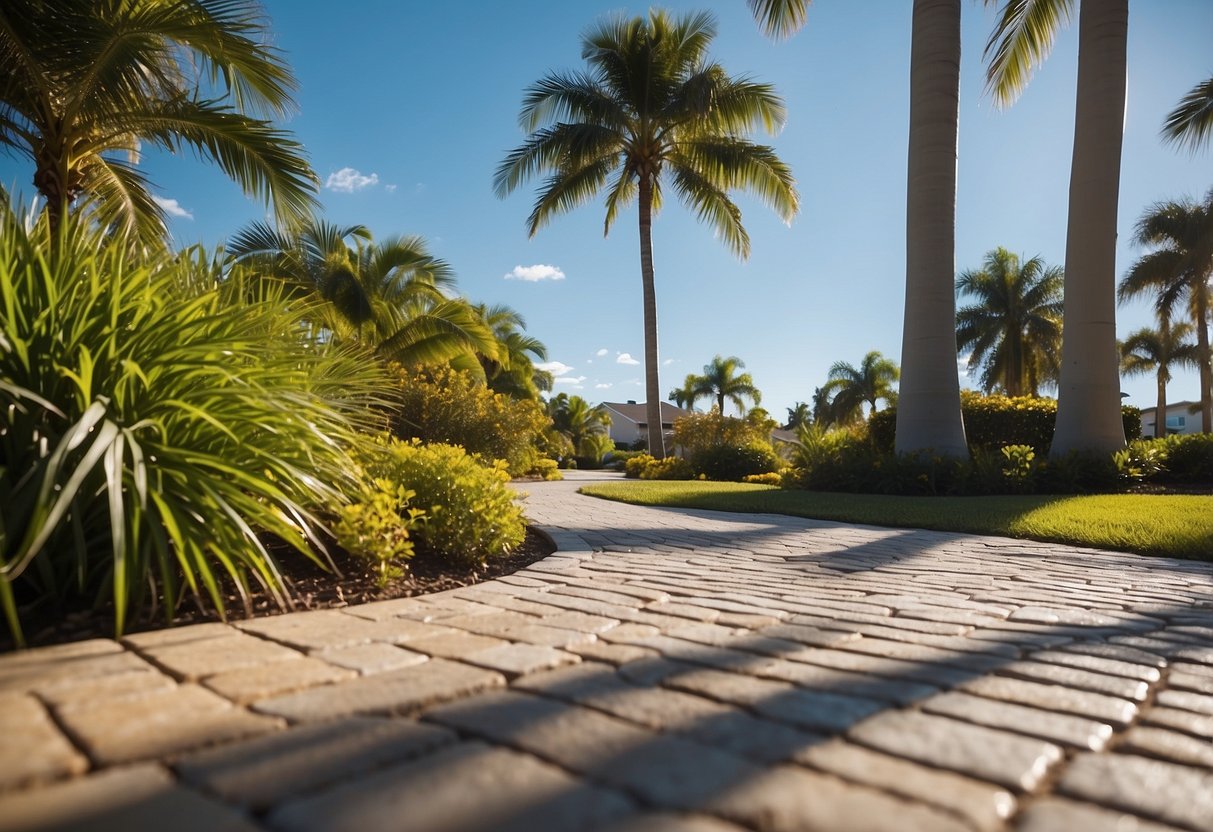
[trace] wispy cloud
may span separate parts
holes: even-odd
[[[386,184],[385,187],[385,191],[390,194],[394,193],[397,189],[397,184]]]
[[[377,174],[364,175],[359,171],[351,167],[345,167],[329,175],[324,186],[330,190],[343,193],[352,193],[378,184],[379,178]]]
[[[602,349],[597,350],[595,354],[596,356],[601,357],[607,355],[609,351],[605,348],[600,348]]]
[[[616,360],[617,363],[627,365],[639,365],[641,362],[634,358],[628,353],[624,352],[619,354]]]
[[[542,264],[536,264],[528,266],[518,265],[503,277],[508,280],[521,280],[527,282],[537,282],[547,280],[559,281],[565,279],[565,273],[557,266]]]
[[[555,379],[555,384],[562,384],[579,385],[586,380],[587,376],[562,376]]]
[[[674,363],[676,359],[668,358],[662,361],[663,366],[668,366]]]
[[[609,389],[614,385],[610,383],[599,383],[595,385],[595,389]]]
[[[182,207],[176,199],[164,198],[153,195],[152,200],[156,204],[170,216],[184,218],[193,220],[194,216],[191,212]]]
[[[552,373],[555,376],[563,376],[575,368],[559,361],[549,361],[536,364],[535,366],[537,369]]]

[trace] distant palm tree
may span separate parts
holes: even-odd
[[[827,427],[835,422],[830,395],[830,391],[824,387],[816,387],[811,398],[812,404],[812,424],[819,427]]]
[[[801,427],[810,425],[813,420],[813,416],[811,407],[808,403],[797,401],[792,406],[787,408],[787,420],[784,426],[786,430],[796,430]]]
[[[893,402],[897,395],[893,385],[898,381],[900,374],[897,365],[877,351],[872,351],[865,356],[858,368],[845,362],[837,362],[830,369],[828,382],[822,389],[823,393],[830,397],[832,421],[843,424],[856,421],[863,417],[863,404],[870,406],[869,415],[877,410],[878,402],[883,399],[887,402]]]
[[[386,358],[405,364],[451,364],[483,378],[484,373],[475,357],[481,354],[495,359],[499,350],[492,330],[464,300],[450,298],[442,291],[454,287],[454,274],[447,263],[430,255],[421,237],[390,237],[376,244],[365,226],[339,227],[321,220],[311,220],[294,232],[284,233],[265,223],[254,223],[239,232],[229,245],[228,253],[234,264],[254,265],[262,277],[286,281],[299,293],[318,300],[316,325],[338,337],[352,338],[368,344]]]
[[[734,356],[723,358],[717,354],[710,363],[704,366],[702,375],[693,377],[693,387],[694,399],[703,398],[714,398],[719,412],[723,415],[726,400],[733,403],[742,415],[745,411],[745,399],[750,399],[755,406],[761,402],[761,392],[754,386],[752,376],[748,373],[738,374],[738,370],[745,369],[744,361]]]
[[[1213,306],[1213,287],[1209,284],[1213,274],[1213,189],[1198,203],[1187,200],[1159,202],[1149,207],[1138,221],[1134,237],[1136,244],[1154,249],[1137,260],[1121,280],[1118,294],[1122,301],[1143,296],[1154,296],[1156,315],[1171,321],[1178,306],[1185,306],[1195,329],[1200,377],[1200,399],[1204,433],[1213,432],[1213,363],[1209,335],[1210,311]]]
[[[1178,365],[1197,366],[1199,353],[1196,345],[1186,339],[1192,334],[1193,328],[1189,323],[1170,323],[1166,317],[1161,317],[1158,329],[1143,328],[1132,333],[1121,345],[1121,372],[1126,375],[1155,374],[1157,389],[1155,437],[1166,436],[1167,385],[1171,379],[1170,367]]]
[[[177,152],[185,147],[214,162],[248,193],[266,198],[282,221],[300,221],[314,210],[316,179],[300,144],[256,114],[280,115],[291,110],[295,81],[280,52],[267,43],[268,31],[260,6],[251,0],[124,0],[120,2],[79,2],[75,0],[6,0],[0,7],[0,142],[34,162],[34,185],[43,197],[52,229],[77,199],[88,194],[101,222],[158,242],[165,231],[165,211],[154,201],[147,178],[136,167],[142,143]]]
[[[538,399],[540,391],[550,391],[552,384],[552,374],[534,367],[533,359],[546,362],[548,355],[546,346],[538,339],[525,333],[526,323],[522,315],[508,306],[501,304],[490,306],[478,304],[472,307],[478,316],[492,331],[498,347],[497,357],[480,356],[479,360],[484,369],[489,386],[495,391],[517,398]]]
[[[784,105],[771,86],[729,76],[720,65],[709,61],[706,52],[716,31],[714,17],[704,12],[678,17],[653,9],[646,18],[613,18],[592,28],[582,38],[582,57],[589,63],[588,71],[551,74],[528,88],[521,114],[522,127],[531,134],[523,145],[509,153],[495,174],[495,190],[502,198],[539,173],[548,173],[527,223],[532,236],[556,215],[581,205],[606,188],[605,229],[608,233],[620,210],[635,199],[638,205],[645,342],[646,403],[650,454],[664,456],[660,409],[658,338],[651,229],[653,216],[662,204],[662,186],[671,188],[740,258],[749,256],[750,241],[730,192],[736,189],[750,190],[789,223],[799,206],[791,172],[770,147],[754,144],[746,138],[758,126],[774,133],[786,119]]]
[[[1213,77],[1198,84],[1184,96],[1174,110],[1167,116],[1162,132],[1165,140],[1181,146],[1187,145],[1193,152],[1208,142],[1213,135]]]
[[[671,390],[668,396],[668,400],[674,403],[677,407],[685,409],[693,409],[695,402],[699,397],[696,393],[695,388],[695,382],[697,377],[693,374],[688,374],[685,379],[682,387]]]
[[[605,410],[594,407],[582,397],[565,393],[561,393],[553,398],[548,404],[548,412],[553,420],[553,426],[556,431],[568,439],[577,455],[590,456],[597,446],[595,436],[607,435],[612,420]]]
[[[963,271],[956,280],[957,294],[975,298],[977,302],[957,311],[957,341],[959,350],[970,350],[969,371],[981,369],[980,384],[986,393],[1000,387],[1007,396],[1038,395],[1041,383],[1056,382],[1062,329],[1062,291],[1064,279],[1062,268],[1047,266],[1039,256],[1025,261],[1000,246],[986,254],[982,269]]]
[[[1076,109],[1069,191],[1069,207],[1065,261],[1064,330],[1056,428],[1050,454],[1058,458],[1072,451],[1110,452],[1125,447],[1115,333],[1117,216],[1127,78],[1128,0],[1084,0],[1079,4]],[[1057,31],[1071,16],[1076,0],[985,0],[988,6],[1001,1],[997,25],[987,44],[987,85],[999,105],[1011,105],[1026,86],[1034,67],[1043,62],[1051,50]]]

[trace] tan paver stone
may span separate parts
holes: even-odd
[[[175,784],[165,770],[153,764],[111,769],[36,790],[0,797],[0,831],[7,832],[42,830],[71,830],[75,832],[109,832],[170,829],[174,832],[257,832],[260,828],[239,812]]]
[[[274,663],[252,668],[245,668],[211,676],[203,680],[202,684],[238,704],[243,704],[308,688],[353,678],[358,674],[354,671],[332,665],[314,658],[306,657],[295,661]]]
[[[1199,664],[1180,661],[1171,663],[1172,672],[1181,672],[1187,675],[1196,675],[1208,677],[1213,677],[1213,665]]]
[[[580,656],[584,659],[607,662],[620,665],[637,660],[652,657],[657,655],[656,651],[631,645],[621,644],[612,644],[602,641],[598,641],[570,646],[568,650]]]
[[[1213,696],[1213,675],[1204,675],[1196,673],[1191,673],[1180,670],[1172,669],[1168,676],[1167,683],[1169,688],[1189,691]]]
[[[862,744],[881,751],[990,781],[1019,792],[1028,792],[1036,788],[1051,767],[1062,759],[1062,750],[1050,743],[932,715],[907,712],[887,712],[866,720],[850,730],[849,737]]]
[[[154,672],[158,669],[132,653],[124,651],[115,643],[116,650],[103,652],[91,649],[87,652],[58,651],[52,648],[42,648],[24,653],[0,663],[0,692],[40,692],[42,688],[67,680],[82,683],[115,674],[123,674],[135,671]],[[55,651],[49,656],[41,655],[43,649]]]
[[[550,615],[544,616],[539,620],[543,625],[562,629],[574,630],[591,633],[601,633],[619,625],[620,620],[607,617],[570,611],[563,611]]]
[[[432,659],[426,663],[405,669],[354,679],[338,685],[329,685],[260,701],[252,707],[256,711],[285,717],[293,721],[312,721],[357,715],[400,714],[412,711],[432,703],[467,695],[485,688],[503,685],[506,681],[501,674],[440,659]]]
[[[1156,707],[1148,709],[1143,718],[1144,722],[1185,732],[1197,737],[1213,742],[1213,716],[1206,716],[1182,710],[1160,707]]]
[[[468,741],[412,763],[389,768],[303,800],[287,803],[270,814],[272,827],[290,832],[328,832],[332,830],[357,830],[361,832],[497,832],[578,832],[633,811],[632,803],[617,794],[580,782],[557,768],[523,754]]]
[[[1213,647],[1186,647],[1175,652],[1174,658],[1180,661],[1190,662],[1196,664],[1213,665]]]
[[[76,750],[51,720],[43,706],[31,696],[16,694],[0,695],[0,770],[0,791],[32,783],[84,772],[88,767],[88,760]]]
[[[880,789],[907,799],[927,803],[964,819],[980,832],[994,832],[1003,828],[1003,823],[1016,809],[1016,800],[1009,792],[996,786],[875,752],[861,747],[836,740],[808,749],[797,757],[797,761],[850,781]]]
[[[967,692],[991,698],[1093,718],[1119,728],[1127,727],[1137,712],[1137,705],[1130,701],[1087,691],[1076,690],[1058,685],[1045,684],[1004,677],[986,676],[963,683],[960,687]]]
[[[241,631],[229,624],[220,622],[205,623],[125,635],[121,642],[140,649],[183,645],[215,638],[225,638],[239,635]]]
[[[421,621],[426,621],[440,610],[427,604],[424,598],[411,597],[393,599],[362,604],[346,609],[346,614],[374,621],[386,621],[401,617],[409,617]]]
[[[1057,787],[1060,792],[1109,807],[1151,817],[1160,821],[1195,830],[1213,829],[1213,772],[1125,754],[1080,754],[1064,771]]]
[[[176,760],[174,767],[183,781],[215,794],[232,803],[262,810],[291,796],[306,796],[337,782],[361,779],[374,770],[422,756],[457,740],[453,733],[433,725],[423,725],[410,720],[354,717],[330,722],[305,725],[251,740],[191,754]]]
[[[907,705],[933,695],[939,691],[936,687],[896,678],[887,678],[791,661],[772,661],[758,666],[751,671],[759,677],[781,680],[820,691],[850,695],[903,705]]]
[[[126,671],[92,678],[64,678],[38,685],[38,696],[48,704],[58,707],[71,707],[81,703],[93,704],[102,700],[136,696],[152,691],[173,688],[178,684],[173,678],[149,667],[145,670]]]
[[[364,675],[368,675],[417,665],[429,660],[428,655],[381,642],[357,645],[315,652],[312,656],[330,664],[356,671]]]
[[[998,670],[1001,674],[1036,682],[1059,685],[1140,702],[1146,698],[1149,688],[1145,682],[1061,665],[1030,661],[1010,663]]]
[[[931,808],[906,802],[872,789],[849,784],[832,777],[791,767],[775,767],[725,789],[711,800],[709,807],[712,811],[762,832],[804,832],[808,830],[859,832],[959,832],[969,828],[958,819]]]
[[[573,664],[581,661],[580,656],[549,647],[529,644],[505,644],[470,653],[463,657],[463,661],[478,666],[502,672],[512,677],[519,676],[568,664]]]
[[[920,706],[924,711],[1036,737],[1074,748],[1095,751],[1103,750],[1114,732],[1110,725],[1094,720],[971,695],[961,692],[948,692],[923,701]]]
[[[889,676],[939,687],[952,687],[974,678],[981,671],[948,666],[929,662],[904,661],[900,659],[854,653],[847,650],[851,643],[846,643],[841,650],[814,649],[796,655],[795,661],[809,663],[837,669],[870,674],[876,676]]]
[[[721,616],[721,611],[696,605],[688,602],[676,601],[650,607],[653,612],[707,622],[714,621]]]
[[[211,675],[244,668],[252,668],[275,662],[302,659],[302,654],[279,644],[237,632],[230,635],[140,648],[147,658],[182,680],[193,681]]]
[[[184,684],[172,689],[153,691],[138,697],[102,701],[92,705],[84,703],[58,711],[63,726],[87,752],[94,762],[104,765],[156,758],[199,747],[281,729],[283,723],[275,718],[251,714],[234,706],[227,700],[194,684]]]
[[[1191,711],[1202,714],[1213,716],[1213,696],[1180,690],[1165,690],[1158,693],[1156,700],[1157,705],[1165,707]]]
[[[1032,803],[1019,817],[1016,826],[1016,832],[1072,832],[1104,830],[1111,832],[1175,832],[1176,827],[1165,826],[1117,811],[1100,808],[1087,804],[1078,803],[1054,797],[1046,797]]]
[[[317,610],[242,622],[236,625],[244,630],[301,650],[320,650],[346,647],[374,641],[393,643],[405,643],[427,636],[438,635],[450,632],[449,628],[438,626],[401,617],[378,621],[372,621],[336,610]]]
[[[446,634],[426,637],[409,642],[409,649],[418,652],[437,657],[456,659],[468,654],[491,647],[509,644],[505,640],[454,630]]]
[[[58,664],[68,659],[79,659],[123,652],[122,645],[110,639],[91,639],[85,641],[73,642],[28,650],[14,651],[0,656],[0,677],[6,676],[14,669],[27,666]]]
[[[1145,665],[1067,651],[1046,650],[1035,653],[1030,658],[1035,662],[1043,662],[1068,666],[1098,673],[1124,677],[1148,683],[1158,682],[1161,676],[1156,665]]]
[[[438,707],[426,712],[427,719],[526,751],[592,779],[631,792],[650,804],[667,808],[693,809],[730,784],[756,775],[760,769],[739,758],[708,747],[643,729],[628,722],[590,710],[520,693],[508,692],[491,694]]]
[[[1213,743],[1178,732],[1148,726],[1138,725],[1130,728],[1118,746],[1118,750],[1122,750],[1160,758],[1177,763],[1202,766],[1213,768]]]
[[[1125,645],[1110,643],[1076,642],[1065,646],[1064,652],[1095,656],[1160,669],[1167,666],[1167,660],[1159,655]]]
[[[1081,609],[1034,606],[1025,606],[1010,613],[1009,620],[1043,624],[1062,624],[1079,625],[1087,627],[1118,627],[1123,620],[1092,611]]]

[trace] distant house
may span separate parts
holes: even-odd
[[[1198,402],[1182,401],[1183,402],[1168,403],[1165,414],[1166,433],[1169,435],[1197,433],[1201,432],[1203,427],[1201,414]],[[1157,407],[1152,407],[1141,410],[1142,436],[1148,438],[1155,436],[1156,413]]]
[[[609,436],[619,448],[628,448],[638,441],[647,441],[648,431],[646,404],[630,400],[625,403],[604,402],[598,406],[610,415],[611,421]],[[692,411],[682,409],[666,402],[661,402],[662,428],[668,442],[672,437],[673,424],[675,420],[684,416],[691,415]]]

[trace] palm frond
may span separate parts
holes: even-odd
[[[1033,72],[1050,54],[1056,35],[1061,26],[1068,24],[1072,14],[1074,0],[1005,0],[998,14],[998,21],[986,45],[983,56],[987,61],[986,88],[999,107],[1011,106],[1027,86]],[[992,5],[996,0],[986,0],[986,5]]]
[[[778,38],[787,38],[802,28],[807,19],[808,8],[810,0],[747,0],[747,4],[763,32],[769,37]]]
[[[1186,148],[1194,153],[1207,143],[1213,134],[1213,77],[1198,84],[1183,97],[1175,108],[1166,118],[1161,132],[1164,141]]]

